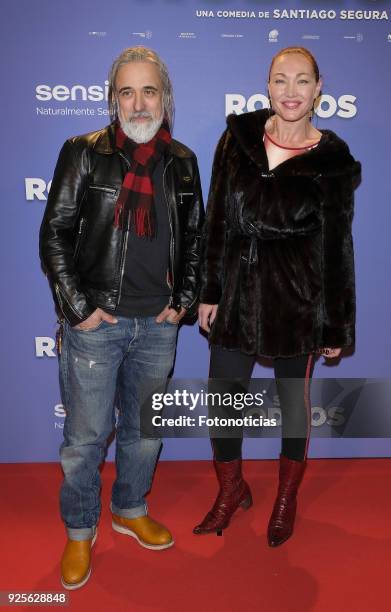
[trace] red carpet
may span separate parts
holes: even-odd
[[[244,470],[253,492],[254,506],[246,514],[241,510],[223,536],[192,536],[192,528],[203,516],[214,497],[216,486],[210,462],[163,462],[159,464],[149,502],[150,514],[171,527],[176,541],[175,547],[165,551],[151,551],[141,548],[134,539],[112,532],[110,524],[109,498],[114,469],[110,463],[103,470],[103,508],[97,543],[94,548],[93,571],[90,581],[84,588],[70,593],[70,610],[75,611],[101,611],[164,612],[258,610],[269,612],[357,612],[389,609],[391,537],[390,506],[391,461],[385,459],[311,460],[301,489],[295,535],[285,545],[276,549],[267,548],[265,532],[276,489],[277,461],[251,461],[245,463]],[[62,591],[59,579],[59,561],[65,541],[63,528],[59,518],[57,495],[61,479],[60,467],[55,464],[4,464],[0,466],[2,483],[1,526],[2,564],[0,591]]]

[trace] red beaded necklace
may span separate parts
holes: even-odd
[[[265,136],[271,143],[280,148],[288,150],[299,150],[310,149],[316,146],[317,146],[318,142],[313,145],[300,147],[290,147],[279,144],[272,139],[265,129],[264,135],[265,133]]]

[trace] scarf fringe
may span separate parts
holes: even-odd
[[[154,235],[151,216],[150,211],[143,209],[137,209],[133,211],[132,218],[132,223],[135,230],[137,236],[141,237],[145,237],[152,238]]]

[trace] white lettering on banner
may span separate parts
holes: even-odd
[[[341,426],[346,422],[346,418],[344,414],[344,408],[340,406],[336,406],[329,408],[323,408],[319,406],[313,406],[311,409],[311,423],[312,427],[319,427],[326,423],[330,426],[335,426],[333,427]],[[282,421],[280,408],[276,407],[267,410],[267,417],[275,419],[277,426],[281,426]],[[266,411],[256,409],[245,413],[254,415],[261,414],[264,416]]]
[[[319,104],[316,109],[316,114],[322,118],[329,118],[335,114],[342,118],[353,118],[357,113],[357,108],[354,103],[357,98],[352,95],[346,94],[339,97],[337,102],[334,97],[326,94],[321,96]]]
[[[228,18],[256,18],[256,13],[253,11],[246,11],[224,10],[220,10],[218,11],[217,12],[217,17]]]
[[[250,96],[247,102],[247,108],[249,112],[255,111],[260,106],[257,106],[257,103],[261,103],[261,108],[263,108],[268,107],[269,101],[268,103],[268,99],[265,95],[259,94],[255,94],[251,96]]]
[[[47,201],[47,194],[49,193],[52,181],[51,180],[47,183],[41,178],[25,178],[25,192],[27,201],[32,201],[35,199],[42,201]]]
[[[195,10],[196,17],[202,18],[245,19],[268,19],[272,18],[277,19],[282,19],[301,20],[305,19],[312,20],[334,20],[338,18],[341,20],[389,20],[388,13],[386,10],[341,10],[338,12],[332,9],[328,10],[323,9],[319,10],[311,9],[281,9],[277,8],[272,11],[257,11],[220,10],[215,12],[212,10]]]
[[[104,87],[97,85],[86,86],[78,84],[68,87],[64,85],[56,85],[52,87],[46,84],[41,84],[37,85],[35,91],[37,99],[41,101],[51,101],[49,100],[65,101],[88,100],[96,102],[108,100],[108,89],[109,83],[106,79]]]
[[[101,116],[105,116],[109,115],[109,109],[101,107],[96,108],[76,108],[64,107],[60,108],[44,107],[40,107],[36,107],[36,114],[42,116],[58,117],[59,116],[94,116],[96,115]]]
[[[63,404],[58,404],[54,406],[54,416],[60,418],[65,418],[66,414],[66,412]]]
[[[324,10],[316,11],[318,10],[300,9],[273,9],[273,18],[280,19],[322,19],[320,20],[328,19],[332,20],[337,17],[336,10]]]
[[[315,112],[320,118],[330,118],[335,114],[342,118],[353,118],[357,113],[357,106],[354,104],[358,97],[348,94],[341,95],[337,100],[332,96],[324,93],[319,100]],[[264,108],[268,108],[269,104],[267,96],[262,94],[253,94],[247,99],[241,94],[226,93],[225,96],[225,113],[227,117],[230,113],[241,114]]]
[[[241,114],[245,111],[246,103],[246,99],[244,95],[238,94],[225,94],[225,115],[227,116],[233,113],[237,114]]]
[[[388,16],[387,11],[383,10],[384,11],[370,10],[341,10],[340,15],[340,19],[343,20],[388,20]]]
[[[56,353],[54,352],[55,346],[55,339],[48,337],[35,337],[35,348],[37,357],[45,357],[43,356],[52,357],[56,357]]]
[[[346,420],[346,419],[343,413],[345,408],[337,406],[328,409],[328,416],[327,423],[330,425],[336,426],[340,426],[344,424]]]
[[[196,16],[199,17],[214,17],[214,12],[210,10],[196,10]]]

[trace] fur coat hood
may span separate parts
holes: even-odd
[[[271,356],[290,356],[314,352],[321,348],[351,346],[355,337],[355,300],[353,247],[351,229],[353,214],[353,190],[359,184],[361,166],[352,156],[346,143],[330,130],[321,130],[322,135],[317,147],[289,159],[270,170],[263,140],[264,128],[269,115],[267,109],[238,116],[232,115],[227,118],[227,127],[217,146],[213,167],[203,239],[203,260],[201,276],[201,302],[220,305],[210,335],[210,342],[251,354]]]
[[[330,177],[344,175],[349,175],[358,179],[362,165],[354,160],[346,143],[331,130],[320,130],[322,135],[319,145],[307,154],[297,156],[288,160],[279,166],[272,172],[276,171],[293,175],[316,177],[320,175]],[[263,136],[266,122],[269,118],[269,110],[261,110],[240,115],[230,114],[227,119],[227,130],[232,138],[253,163],[261,169],[267,171],[268,163],[265,148],[260,146],[260,142]]]

